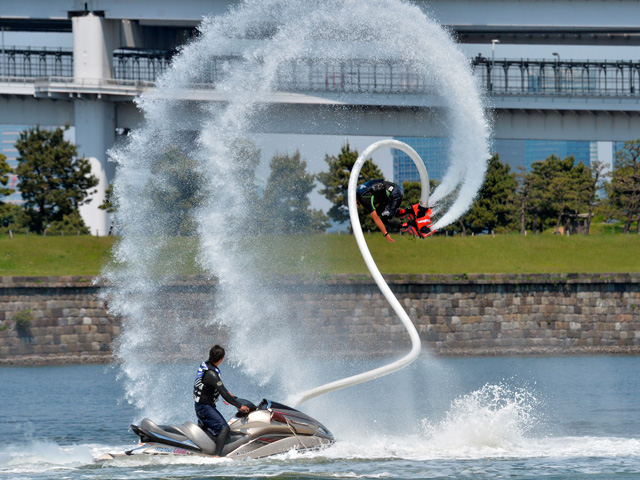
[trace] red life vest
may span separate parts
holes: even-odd
[[[432,210],[428,208],[421,207],[419,203],[412,205],[412,208],[415,216],[415,220],[416,228],[420,235],[425,238],[432,233],[429,228],[431,224],[431,218]]]

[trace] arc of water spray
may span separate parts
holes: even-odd
[[[410,318],[393,293],[384,279],[371,255],[364,237],[358,215],[356,203],[356,192],[359,174],[363,164],[377,150],[383,148],[396,148],[406,153],[415,163],[419,172],[421,184],[421,192],[420,205],[428,208],[429,190],[429,180],[426,168],[422,160],[415,150],[405,143],[395,140],[382,140],[371,145],[357,158],[350,175],[348,190],[348,201],[350,218],[356,240],[364,260],[373,278],[383,294],[404,325],[410,337],[412,345],[410,352],[405,356],[391,364],[313,388],[298,395],[296,405],[323,394],[369,381],[389,374],[406,367],[418,358],[421,350],[421,342],[417,331]]]

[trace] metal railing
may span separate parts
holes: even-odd
[[[11,47],[0,50],[0,76],[5,81],[15,81],[20,78],[65,77],[74,77],[73,54],[72,49],[59,48],[55,49],[40,48],[36,49]],[[145,81],[154,81],[170,64],[173,52],[148,50],[116,50],[113,55],[113,79]]]
[[[73,50],[60,48],[52,49],[42,48],[32,49],[28,47],[21,48],[13,47],[11,48],[3,48],[0,52],[0,77],[11,78],[18,78],[23,77],[32,78],[50,76],[73,76]]]
[[[566,96],[597,96],[636,97],[640,96],[640,61],[580,61],[512,59],[491,59],[479,56],[472,61],[475,76],[480,78],[482,84],[489,94],[499,95]]]
[[[640,61],[576,61],[516,59],[494,59],[478,56],[470,61],[475,76],[489,95],[624,97],[640,97]],[[350,60],[346,61],[325,59],[304,58],[287,62],[279,67],[276,74],[276,88],[281,91],[302,92],[370,93],[415,95],[432,93],[435,88],[428,75],[417,72],[411,64],[402,61]],[[22,83],[21,79],[32,79],[46,77],[73,77],[73,52],[69,49],[45,49],[14,48],[2,50],[0,57],[0,76],[4,82]],[[113,57],[113,80],[153,82],[170,66],[174,52],[150,50],[120,50],[115,51]],[[244,61],[239,57],[222,56],[210,58],[206,68],[193,79],[194,87],[211,88],[223,79],[229,63]]]
[[[161,73],[169,67],[173,56],[176,52],[153,50],[126,50],[123,49],[114,51],[113,58],[113,75],[114,79],[145,81],[155,81]]]
[[[292,61],[280,67],[277,73],[277,84],[279,90],[288,91],[323,91],[353,93],[387,93],[422,94],[432,91],[432,84],[426,76],[416,73],[409,64],[399,61],[392,61],[356,60],[342,61],[320,60],[308,58]]]

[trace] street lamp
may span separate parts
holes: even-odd
[[[4,63],[5,49],[5,45],[4,38],[5,40],[4,33],[4,26],[1,27],[1,44],[2,44],[1,48],[0,67],[0,73],[4,73]],[[8,72],[4,75],[8,76]]]
[[[556,87],[556,91],[560,91],[560,84],[561,86],[560,77],[560,64],[559,66],[560,60],[560,54],[556,52],[553,52],[552,55],[556,57],[555,79]]]
[[[491,40],[492,48],[492,57],[491,70],[489,79],[490,83],[490,89],[492,92],[493,88],[493,81],[492,83],[493,72],[495,64],[495,44],[501,42],[497,39],[493,39]]]

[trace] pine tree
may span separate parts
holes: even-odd
[[[516,178],[518,185],[516,191],[516,201],[518,205],[518,221],[521,236],[526,234],[527,214],[529,208],[531,176],[522,165],[517,168]]]
[[[597,174],[593,168],[588,168],[581,162],[575,163],[575,157],[571,156],[561,159],[552,155],[543,161],[538,161],[533,163],[529,172],[522,171],[518,175],[519,183],[517,196],[520,203],[519,211],[521,231],[523,234],[526,223],[530,223],[532,232],[542,231],[547,228],[555,227],[555,232],[559,233],[561,227],[568,229],[572,219],[577,220],[581,214],[587,214],[587,219],[585,232],[588,233],[590,222],[590,216],[597,198],[597,186],[602,169],[598,167]]]
[[[0,153],[0,197],[11,195],[15,191],[7,187],[9,180],[9,174],[13,173],[13,169],[9,165],[6,160],[6,156]],[[0,199],[0,204],[3,203]]]
[[[25,227],[25,219],[21,208],[15,205],[3,202],[0,198],[0,231],[5,232],[11,231],[16,232],[22,231]],[[0,153],[0,197],[11,195],[15,191],[7,187],[9,180],[9,176],[13,171],[6,160],[6,156]]]
[[[614,211],[620,215],[626,217],[623,229],[623,233],[629,232],[634,219],[637,223],[637,230],[640,234],[640,140],[625,142],[622,149],[618,151],[614,160],[614,168],[610,175],[611,181],[607,187],[608,201]]]
[[[402,208],[408,208],[413,205],[419,203],[422,193],[422,186],[421,182],[415,181],[406,181],[402,183],[403,193],[403,197]],[[438,186],[439,182],[433,179],[429,179],[429,185],[430,185],[429,189],[430,195],[434,190]]]
[[[108,213],[113,213],[117,211],[117,207],[116,207],[114,195],[113,184],[110,184],[105,192],[105,196],[102,204],[97,208],[104,210]]]
[[[533,232],[554,226],[559,229],[562,218],[564,214],[571,185],[569,172],[573,167],[574,157],[568,157],[563,160],[553,155],[542,161],[533,162],[528,176],[529,196],[529,209],[533,214],[532,227]]]
[[[84,158],[77,158],[77,150],[75,146],[63,138],[65,129],[59,128],[51,131],[42,129],[38,126],[26,130],[20,134],[16,147],[19,153],[17,172],[19,189],[23,198],[25,210],[29,217],[30,228],[38,233],[42,233],[47,226],[54,222],[68,222],[72,217],[77,227],[80,206],[88,202],[87,197],[91,194],[90,189],[98,185],[98,179],[92,175],[89,161]]]
[[[296,151],[293,155],[275,155],[270,162],[271,171],[264,191],[264,195],[260,203],[262,214],[260,220],[263,233],[288,234],[318,232],[324,232],[330,225],[328,218],[322,211],[310,208],[309,194],[313,191],[315,184],[314,176],[307,171],[307,163],[301,159],[300,152]]]
[[[328,215],[333,221],[341,223],[349,220],[348,197],[348,185],[351,172],[358,157],[358,152],[351,149],[348,142],[341,148],[341,152],[337,157],[325,155],[325,160],[329,167],[329,171],[320,173],[315,177],[326,187],[318,191],[334,204],[328,211]],[[358,180],[358,185],[371,180],[384,178],[382,172],[372,160],[368,160],[362,165]],[[359,208],[360,220],[363,230],[372,230],[377,228],[372,220]]]
[[[483,183],[471,208],[464,216],[462,220],[464,224],[469,226],[476,233],[486,230],[502,232],[515,226],[514,221],[517,215],[517,208],[515,202],[515,194],[517,186],[516,175],[510,171],[510,166],[501,162],[498,155],[494,154],[489,160],[486,174]]]
[[[202,202],[202,195],[203,179],[197,168],[197,162],[176,148],[171,148],[158,157],[153,167],[153,174],[145,188],[146,195],[154,206],[157,226],[163,234],[186,236],[194,235],[198,230],[194,216],[195,208]],[[111,208],[117,208],[113,203],[113,195],[111,195]],[[109,204],[104,204],[107,209]]]

